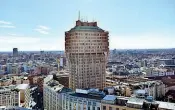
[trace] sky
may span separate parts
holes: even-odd
[[[0,0],[0,51],[12,51],[12,48],[17,48],[21,51],[40,50],[64,50],[65,31],[67,31],[71,28],[75,26],[75,22],[78,18],[78,13],[80,10],[80,15],[82,20],[94,21],[98,21],[98,26],[109,32],[109,39],[110,49],[136,49],[159,48],[175,48],[175,0]]]

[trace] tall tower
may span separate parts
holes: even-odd
[[[69,68],[70,73],[69,86],[74,90],[77,88],[96,88],[103,89],[105,86],[106,66],[108,55],[109,49],[108,32],[102,29],[97,26],[97,22],[83,22],[79,20],[77,21],[76,22],[76,26],[65,33],[65,50]]]
[[[13,48],[13,57],[17,57],[18,55],[18,48]]]

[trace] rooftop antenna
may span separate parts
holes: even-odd
[[[83,15],[82,22],[84,22],[85,18],[84,20],[84,16]]]
[[[79,10],[78,19],[79,21],[80,19],[80,12]]]

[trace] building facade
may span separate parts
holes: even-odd
[[[31,110],[33,109],[21,107],[17,106],[0,106],[0,110]]]
[[[30,88],[29,84],[20,84],[16,86],[16,89],[19,90],[20,95],[19,98],[20,96],[19,102],[20,100],[20,107],[22,107],[29,108],[30,106],[30,100],[31,102],[30,95]]]
[[[20,95],[18,90],[15,90],[15,87],[17,86],[1,86],[0,89],[0,106],[19,106],[20,104],[19,97],[20,99],[19,95]]]
[[[18,48],[13,48],[13,57],[17,57],[18,55]]]
[[[44,109],[51,110],[62,110],[61,105],[61,95],[57,92],[63,88],[62,84],[61,86],[57,81],[52,81],[54,80],[50,81],[46,84],[44,84],[43,91],[44,106]]]
[[[44,108],[48,110],[174,110],[175,108],[175,104],[173,103],[159,101],[155,101],[152,96],[147,96],[143,93],[135,94],[131,97],[120,96],[114,95],[108,95],[103,91],[98,90],[100,89],[76,89],[76,91],[71,91],[70,89],[62,87],[58,82],[52,81],[48,81],[50,82],[45,83],[44,88]]]
[[[77,88],[98,88],[103,89],[105,86],[105,74],[107,58],[108,58],[109,49],[108,32],[102,29],[97,26],[97,22],[83,22],[79,20],[77,21],[76,22],[76,26],[65,33],[65,45],[66,57],[67,57],[70,74],[70,81],[69,85],[71,89],[75,90]]]
[[[101,110],[101,101],[104,97],[105,95],[100,91],[94,89],[84,90],[80,89],[76,89],[76,92],[74,92],[66,93],[62,94],[62,110]]]
[[[62,92],[67,92],[71,90],[67,88],[66,88],[57,81],[55,80],[53,80],[53,75],[51,75],[47,76],[44,80],[43,89],[43,95],[44,105],[44,109],[51,110],[63,110],[62,107],[62,95],[61,97]]]

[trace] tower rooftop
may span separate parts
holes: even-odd
[[[89,21],[85,22],[79,20],[77,21],[76,22],[76,26],[69,31],[94,31],[103,32],[105,31],[97,26],[97,22],[87,22]]]

